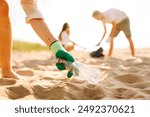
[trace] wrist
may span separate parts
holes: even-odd
[[[62,50],[65,51],[65,50],[60,42],[56,40],[56,41],[53,42],[50,46],[50,50],[55,54],[56,54],[58,50]]]

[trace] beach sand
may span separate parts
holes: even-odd
[[[20,100],[39,100],[43,99],[50,100],[106,100],[110,99],[117,100],[125,99],[135,100],[139,99],[146,100],[150,100],[150,48],[143,49],[136,49],[136,58],[131,57],[130,50],[128,49],[114,49],[112,57],[91,58],[88,52],[79,51],[75,51],[71,52],[76,59],[76,60],[81,62],[87,65],[91,68],[97,69],[100,73],[100,79],[104,79],[96,84],[91,84],[85,80],[80,79],[75,76],[70,79],[66,77],[66,71],[58,71],[55,65],[56,61],[50,51],[34,52],[22,52],[14,51],[12,55],[13,67],[14,71],[16,71],[20,76],[24,78],[24,80],[6,79],[0,79],[0,99],[5,100],[9,100],[13,99]],[[107,54],[107,51],[103,53]]]

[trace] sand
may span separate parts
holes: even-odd
[[[58,71],[55,65],[56,60],[55,60],[53,55],[49,51],[37,52],[22,52],[14,51],[12,55],[13,69],[25,80],[7,79],[0,79],[0,99],[5,100],[44,100],[103,100],[125,100],[136,100],[140,99],[145,100],[150,100],[150,48],[146,48],[144,49],[136,49],[136,58],[131,57],[129,49],[115,49],[113,52],[113,56],[111,57],[91,58],[88,52],[79,51],[75,51],[71,52],[76,59],[76,60],[81,62],[87,65],[92,68],[99,70],[101,76],[99,77],[103,80],[96,84],[91,84],[85,80],[80,79],[75,76],[70,79],[66,78],[66,71]],[[103,53],[107,54],[107,51]]]

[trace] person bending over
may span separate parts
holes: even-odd
[[[97,11],[97,10],[93,12],[92,17],[93,17],[98,20],[102,21],[102,22],[104,29],[104,33],[100,41],[97,45],[100,45],[106,34],[106,23],[112,24],[112,27],[111,32],[109,36],[108,41],[110,42],[110,46],[108,56],[111,56],[112,55],[113,45],[114,37],[115,37],[120,33],[118,32],[123,31],[130,45],[131,52],[132,56],[135,56],[135,52],[133,51],[135,51],[133,42],[131,36],[130,26],[130,22],[128,17],[126,13],[122,11],[117,9],[112,8],[104,12]]]

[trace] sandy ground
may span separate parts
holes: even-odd
[[[129,49],[118,49],[114,50],[112,57],[91,58],[88,52],[79,51],[75,51],[71,52],[76,59],[78,61],[87,65],[89,68],[93,68],[99,71],[100,75],[99,79],[104,79],[96,84],[91,84],[84,79],[75,76],[70,79],[66,77],[66,71],[58,71],[55,65],[56,61],[54,56],[48,51],[40,52],[29,52],[31,53],[24,52],[20,52],[14,51],[12,57],[13,55],[13,68],[19,75],[26,80],[4,79],[0,79],[0,99],[4,99],[31,100],[29,99],[38,100],[44,99],[53,100],[101,100],[112,99],[116,100],[121,99],[135,99],[133,100],[140,99],[150,99],[150,47],[145,49],[136,49],[136,58],[131,57]],[[108,52],[104,52],[105,55]]]

